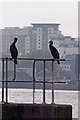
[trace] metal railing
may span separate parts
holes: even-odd
[[[33,104],[34,102],[35,94],[34,96],[35,90],[35,85],[36,83],[40,83],[41,84],[42,82],[43,86],[43,103],[45,103],[45,91],[46,89],[45,84],[47,83],[48,84],[52,84],[52,90],[51,88],[52,92],[52,103],[54,103],[54,83],[65,83],[65,81],[63,82],[58,81],[60,82],[58,82],[54,81],[54,61],[57,61],[54,59],[40,59],[26,58],[18,58],[18,60],[22,60],[26,61],[29,60],[27,61],[32,61],[33,68],[32,66],[33,70],[33,79],[31,80],[24,80],[26,81],[20,80],[15,80],[16,78],[16,66],[13,62],[14,66],[13,74],[14,72],[13,79],[14,80],[8,80],[8,62],[12,59],[5,57],[7,58],[0,58],[0,61],[2,61],[2,81],[1,80],[0,82],[2,82],[2,98],[2,102],[4,102],[8,103],[8,92],[9,86],[8,88],[8,83],[15,82],[22,82],[23,83],[24,82],[29,83],[33,83]],[[36,64],[37,61],[42,61],[43,63],[43,81],[36,80],[35,76],[35,72]],[[52,71],[52,76],[51,80],[47,81],[46,82],[45,73],[45,67],[46,69],[45,64],[46,62],[50,61],[52,65],[52,69],[51,67]],[[58,59],[61,61],[65,61],[65,59]],[[5,79],[4,77],[4,73],[6,73],[5,75]],[[5,90],[5,95],[4,92],[4,88]],[[5,97],[5,102],[4,100]]]

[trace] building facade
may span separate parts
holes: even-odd
[[[78,54],[78,40],[74,38],[73,38],[70,36],[64,36],[59,29],[59,25],[61,24],[49,23],[32,23],[31,26],[27,26],[22,28],[16,27],[7,27],[3,29],[0,30],[0,44],[1,42],[0,46],[1,46],[0,48],[2,52],[0,54],[2,53],[3,56],[10,56],[10,46],[13,41],[14,37],[17,37],[18,39],[17,45],[19,53],[19,57],[20,56],[23,54],[28,54],[33,51],[37,50],[41,50],[45,51],[49,49],[49,43],[47,43],[51,40],[53,41],[53,45],[57,48],[60,54],[60,58],[65,59],[67,59],[67,56],[70,56]],[[61,63],[61,68],[66,70],[70,71],[71,66],[71,62],[68,62],[66,65],[65,61],[62,65]],[[71,58],[70,59],[71,61]]]
[[[30,46],[31,48],[30,43],[30,39],[32,35],[29,35],[32,33],[30,32],[32,29],[32,27],[27,27],[29,28],[25,27],[24,28],[14,27],[7,27],[5,28],[0,30],[0,41],[2,44],[2,49],[1,47],[2,51],[2,56],[10,56],[10,46],[14,39],[14,37],[17,37],[18,39],[17,46],[19,53],[19,55],[23,54],[31,52],[30,51]]]
[[[18,39],[17,47],[18,47],[19,52],[20,56],[22,54],[27,54],[31,52],[31,51],[40,50],[45,50],[49,49],[49,43],[47,43],[51,40],[53,41],[54,45],[58,50],[60,53],[60,58],[65,58],[66,55],[70,55],[77,54],[78,52],[78,41],[75,40],[77,39],[70,37],[72,36],[66,36],[62,35],[60,30],[59,29],[59,25],[61,24],[47,23],[32,23],[32,26],[22,27],[24,28],[14,27],[7,27],[1,30],[0,31],[0,43],[2,43],[1,47],[0,47],[2,50],[3,54],[9,54],[9,47],[10,45],[13,41],[14,37],[17,37]]]
[[[44,23],[43,23],[32,23],[33,27],[33,35],[34,49],[32,50],[42,50],[40,49],[44,50],[48,49],[48,43],[54,35],[54,37],[55,37],[60,35],[59,26],[59,24]]]

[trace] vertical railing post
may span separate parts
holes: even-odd
[[[4,59],[2,59],[2,102],[4,102]]]
[[[54,60],[52,58],[52,103],[54,103]]]
[[[34,96],[35,92],[35,59],[33,62],[33,104],[34,102],[35,94]]]
[[[14,64],[14,68],[13,72],[14,70],[13,75],[14,73],[13,77],[14,75],[13,80],[14,81],[16,77],[16,65],[17,64],[13,63]]]
[[[8,101],[8,58],[6,56],[5,60],[6,58],[6,104]]]
[[[45,60],[43,60],[43,103],[45,103]]]

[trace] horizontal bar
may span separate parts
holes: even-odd
[[[41,59],[43,58],[34,58],[36,59],[32,58],[27,58],[23,57],[25,58],[16,58],[19,60],[29,60],[42,61],[58,61],[56,60],[62,61],[66,61],[66,59],[56,59],[53,58],[49,59],[51,58],[44,59],[46,58]],[[1,60],[6,60],[6,58],[1,58],[0,59]],[[11,58],[7,58],[9,60],[11,60]]]
[[[64,81],[52,81],[54,82],[50,81],[35,81],[35,83],[68,83]],[[21,80],[17,81],[16,80],[14,81],[0,81],[0,82],[4,82],[2,83],[7,82],[24,82],[28,83],[31,82],[29,83],[33,82],[32,83],[34,82],[29,80],[27,81],[19,81]]]

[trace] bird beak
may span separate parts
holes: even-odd
[[[51,42],[52,41],[49,41],[49,45]]]

